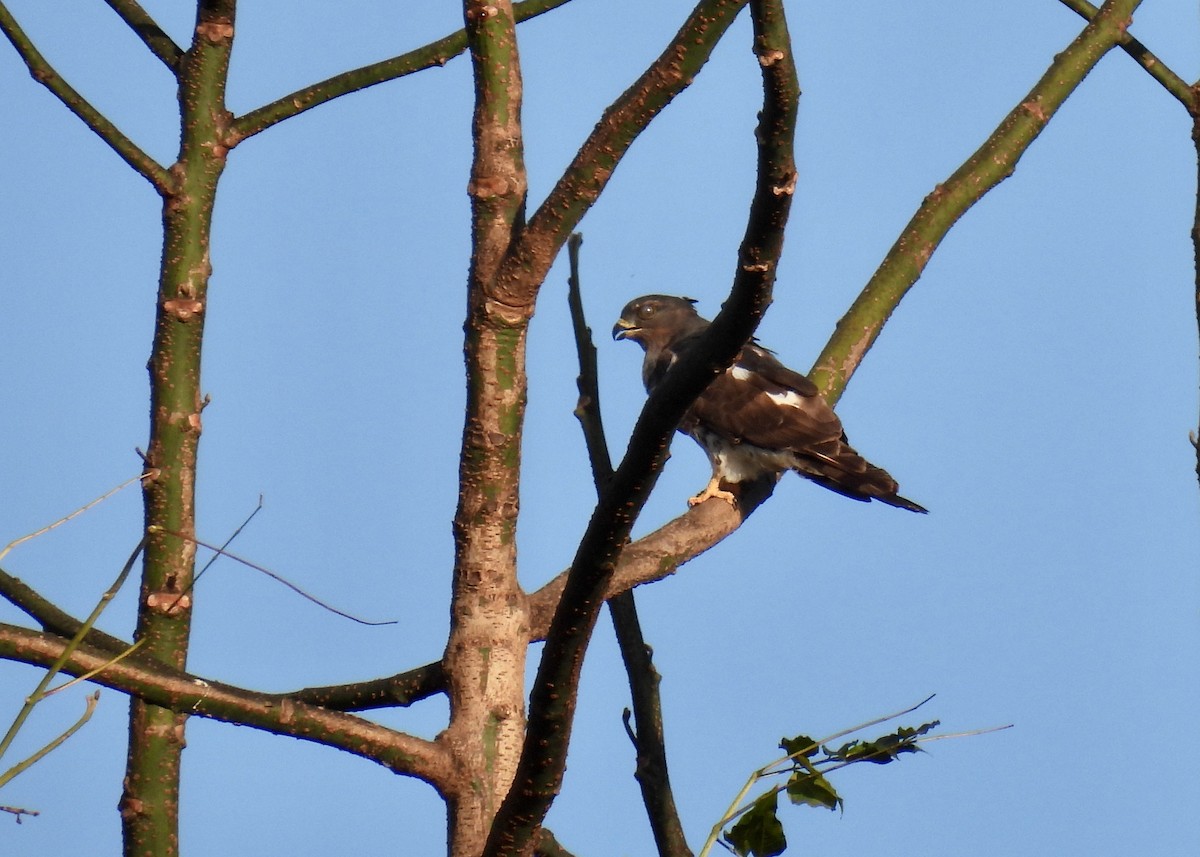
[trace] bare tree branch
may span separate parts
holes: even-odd
[[[64,611],[19,579],[0,569],[0,595],[28,615],[45,630],[70,639],[82,629],[82,622]],[[129,647],[128,643],[92,628],[84,639],[84,643],[117,655]]]
[[[1045,74],[973,155],[954,173],[927,196],[862,292],[839,322],[836,330],[809,374],[827,400],[834,405],[897,305],[917,281],[935,250],[956,221],[985,194],[1015,171],[1017,162],[1069,96],[1105,53],[1119,43],[1140,0],[1108,0],[1075,40],[1055,57]]]
[[[180,151],[171,172],[176,185],[163,208],[163,244],[156,301],[154,335],[148,365],[150,386],[149,435],[145,458],[148,477],[143,480],[144,527],[147,537],[137,611],[136,638],[143,654],[182,671],[189,649],[192,613],[191,588],[195,571],[195,507],[198,451],[202,430],[201,359],[211,271],[211,227],[216,191],[226,163],[225,139],[229,115],[224,100],[235,29],[236,0],[198,0],[192,42],[178,73]],[[129,705],[129,749],[120,807],[126,853],[174,857],[179,854],[178,803],[186,714],[135,697]]]
[[[169,172],[141,149],[62,78],[30,41],[4,4],[0,1],[0,28],[24,61],[34,79],[45,87],[139,174],[148,180],[162,196],[167,196],[174,191],[175,183]]]
[[[612,464],[602,420],[598,379],[597,354],[590,329],[585,319],[579,279],[579,251],[584,236],[575,232],[568,240],[569,270],[568,287],[568,302],[580,371],[577,379],[578,399],[574,414],[580,423],[597,493],[601,494],[612,475]]]
[[[692,857],[678,812],[669,776],[659,685],[662,679],[653,664],[651,648],[645,643],[632,591],[628,591],[607,601],[630,685],[635,730],[629,727],[629,709],[625,710],[627,731],[636,751],[635,777],[639,785],[659,857]]]
[[[99,690],[86,697],[84,713],[76,722],[45,745],[29,756],[7,770],[0,773],[0,789],[9,782],[52,752],[64,743],[90,720],[95,710],[99,697]]]
[[[306,688],[292,692],[263,694],[283,704],[286,699],[340,711],[358,711],[392,707],[404,707],[445,690],[445,676],[440,661],[393,676],[359,682],[331,686]],[[78,633],[83,623],[57,606],[19,579],[0,569],[0,595],[28,615],[46,631],[60,637],[70,638]],[[82,642],[94,650],[116,655],[128,650],[131,643],[92,628]],[[131,656],[145,667],[153,667],[154,661],[137,652]]]
[[[1167,66],[1142,43],[1125,31],[1116,43],[1171,94],[1177,98],[1193,114],[1196,109],[1196,98],[1193,88]],[[1063,4],[1090,22],[1100,11],[1086,0],[1060,0]]]
[[[514,19],[510,0],[463,0],[464,19],[471,54],[475,97],[472,125],[474,148],[468,189],[471,205],[471,252],[465,331],[466,402],[459,470],[459,495],[453,523],[455,554],[452,580],[450,633],[443,659],[451,721],[439,738],[453,753],[462,776],[475,787],[448,799],[453,857],[477,856],[499,800],[511,783],[524,730],[523,704],[526,651],[524,596],[517,578],[516,529],[518,520],[521,444],[527,395],[526,342],[532,306],[505,306],[492,299],[496,271],[523,223],[527,183],[521,124],[522,82]]]
[[[676,573],[681,566],[712,548],[734,532],[771,494],[775,486],[775,480],[768,478],[744,485],[735,510],[726,502],[704,503],[692,508],[653,532],[627,545],[622,552],[605,591],[606,599],[640,585],[661,580]],[[529,595],[529,621],[534,640],[544,639],[555,610],[564,590],[569,570],[565,570]]]
[[[467,35],[465,30],[459,30],[436,41],[398,56],[342,73],[294,92],[239,117],[233,121],[228,145],[232,146],[285,120],[344,95],[430,68],[442,66],[467,49]],[[518,24],[566,4],[571,0],[526,0],[513,4],[513,15]]]
[[[769,497],[775,485],[774,479],[766,478],[743,488],[736,510],[724,502],[700,504],[653,532],[627,545],[621,555],[605,592],[605,600],[642,584],[660,580],[673,574],[685,563],[705,552],[738,529],[744,520]],[[359,682],[298,690],[281,695],[338,710],[351,711],[400,706],[405,707],[433,695],[445,692],[445,674],[440,662],[434,662],[391,676]],[[565,570],[527,597],[531,641],[544,640],[564,589],[569,569]]]
[[[167,34],[158,25],[136,0],[105,0],[112,10],[125,22],[150,50],[158,58],[173,72],[177,73],[185,51]]]
[[[392,707],[405,707],[446,690],[446,676],[440,660],[390,677],[354,683],[322,687],[315,687],[282,694],[280,696],[335,710],[346,711],[358,711]]]
[[[621,551],[664,463],[671,438],[684,412],[717,374],[729,365],[752,334],[769,302],[796,176],[792,148],[799,91],[789,44],[774,42],[782,21],[782,8],[771,2],[759,7],[776,22],[769,30],[772,39],[756,37],[755,48],[763,68],[764,102],[757,134],[759,151],[758,179],[730,296],[694,353],[674,366],[649,398],[634,429],[625,457],[609,482],[582,539],[549,630],[531,695],[527,732],[516,778],[494,821],[484,853],[488,857],[528,854],[548,807],[561,786],[583,654]]]
[[[8,813],[13,815],[17,824],[22,824],[22,816],[36,817],[40,815],[40,812],[36,810],[30,810],[19,807],[3,805],[0,805],[0,812]]]
[[[691,857],[670,784],[659,691],[660,677],[653,664],[650,647],[646,643],[641,628],[634,596],[632,590],[617,594],[607,601],[629,682],[637,731],[628,730],[636,750],[636,773],[648,818],[660,857]],[[580,370],[577,381],[579,399],[575,414],[581,423],[598,497],[602,496],[613,473],[604,430],[600,405],[596,349],[584,314],[579,275],[579,250],[583,236],[573,233],[568,242],[570,269],[568,284],[568,300]]]
[[[392,771],[426,781],[444,794],[455,786],[449,756],[435,744],[347,714],[269,694],[255,692],[204,679],[164,664],[133,658],[109,666],[109,652],[84,645],[75,650],[63,671],[75,676],[102,667],[92,682],[138,697],[164,709],[239,724],[340,749],[378,763]],[[51,665],[64,651],[69,641],[61,637],[0,623],[0,657],[41,666]]]
[[[512,307],[530,304],[560,249],[609,181],[614,170],[635,140],[676,96],[689,86],[708,60],[712,51],[748,0],[700,0],[668,47],[626,91],[608,108],[558,182],[534,214],[497,275],[494,298]]]

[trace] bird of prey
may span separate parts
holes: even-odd
[[[861,502],[874,500],[922,514],[928,510],[898,494],[898,484],[886,471],[869,463],[849,445],[840,420],[808,378],[784,366],[772,353],[751,340],[728,369],[718,375],[684,415],[678,430],[693,437],[709,457],[713,476],[704,490],[689,501],[692,506],[716,496],[735,506],[735,495],[720,485],[747,482],[769,473],[778,476],[790,469],[828,489]],[[643,382],[651,393],[672,366],[692,348],[711,323],[697,314],[693,299],[661,295],[647,295],[628,302],[613,329],[613,340],[630,339],[644,347]]]

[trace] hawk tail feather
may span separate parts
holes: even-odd
[[[896,494],[886,497],[879,496],[875,498],[886,504],[899,508],[922,514],[928,514],[928,509],[912,501]]]
[[[929,512],[926,508],[898,494],[898,483],[888,472],[868,462],[844,441],[844,434],[841,440],[826,445],[824,450],[809,449],[807,455],[797,455],[794,469],[801,475],[828,489],[847,497],[864,502],[876,500],[891,506],[923,514]]]

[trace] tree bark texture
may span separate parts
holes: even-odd
[[[521,74],[511,2],[465,1],[464,18],[475,78],[476,98],[472,128],[475,148],[468,191],[472,208],[472,250],[465,331],[467,405],[460,460],[459,502],[454,522],[455,551],[450,634],[443,660],[450,706],[450,722],[441,737],[459,772],[459,787],[448,796],[450,854],[460,857],[479,854],[498,805],[511,784],[525,728],[524,703],[525,660],[529,636],[524,595],[517,581],[516,529],[519,506],[520,445],[527,391],[525,347],[533,300],[511,300],[495,293],[495,276],[523,220],[526,186],[521,129]]]
[[[180,670],[185,667],[190,633],[194,560],[196,466],[201,427],[201,351],[210,272],[209,243],[215,190],[225,163],[224,133],[229,119],[223,100],[233,35],[234,2],[228,0],[199,4],[193,45],[179,62],[178,87],[181,116],[181,149],[173,170],[174,188],[164,196],[163,220],[164,238],[154,337],[150,362],[150,435],[145,460],[148,476],[143,482],[146,541],[136,634],[144,654]],[[130,736],[124,788],[120,804],[127,856],[179,854],[178,815],[180,765],[186,716],[135,697],[130,702]]]

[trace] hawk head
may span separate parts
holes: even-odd
[[[683,337],[704,329],[709,323],[699,316],[693,305],[695,301],[691,298],[662,295],[648,295],[633,300],[626,305],[612,331],[614,340],[628,339],[636,342],[649,352],[654,353]]]

